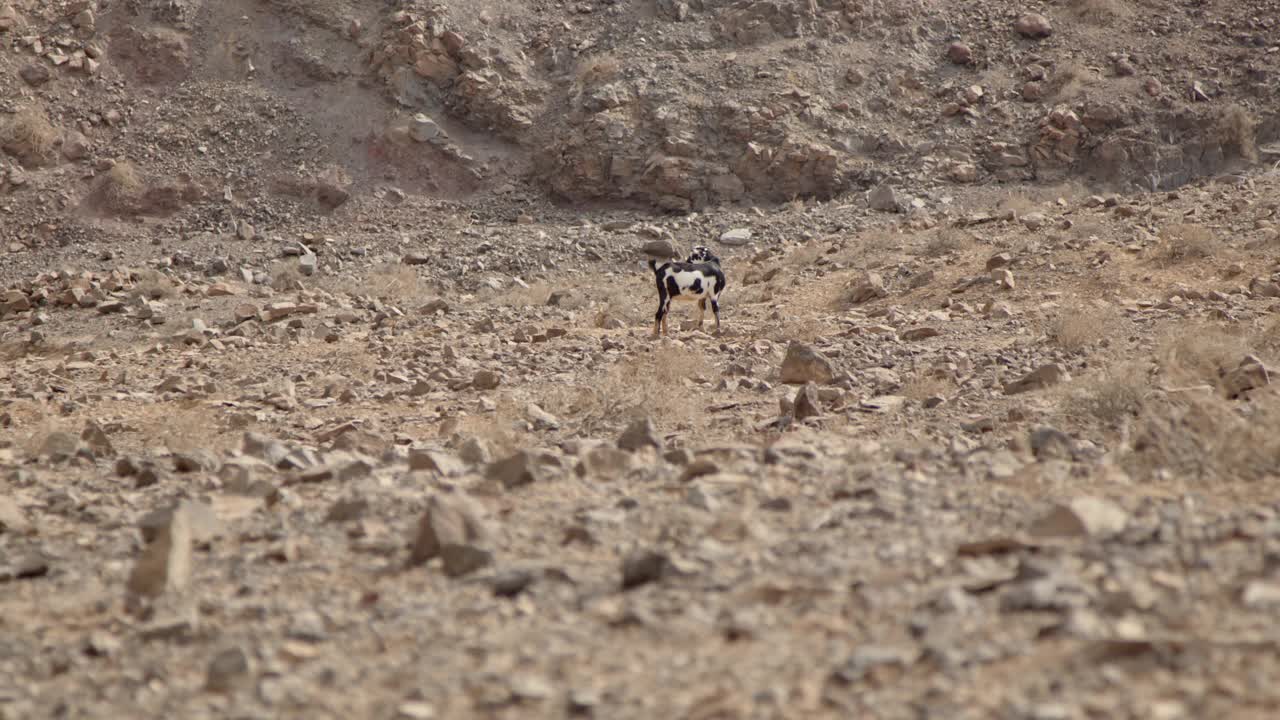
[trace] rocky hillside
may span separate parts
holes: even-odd
[[[868,1],[804,0],[477,0],[463,4],[337,0],[0,0],[0,559],[0,717],[718,718],[1270,718],[1279,702],[1280,540],[1280,385],[1280,290],[1276,97],[1280,6],[1261,0]],[[728,275],[719,335],[677,303],[667,338],[650,338],[657,298],[644,257],[680,254],[708,244]]]

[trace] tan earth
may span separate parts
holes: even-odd
[[[0,718],[989,718],[1018,720],[1277,718],[1280,700],[1280,385],[1269,382],[1280,361],[1280,4],[1274,0],[504,0],[444,3],[338,0],[0,0]],[[676,302],[667,337],[649,339],[658,297],[645,251],[687,253],[708,245],[727,274],[721,334],[694,327],[696,307]]]

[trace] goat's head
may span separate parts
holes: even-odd
[[[720,264],[719,258],[712,253],[709,248],[702,246],[695,246],[685,262],[692,263],[709,263]]]

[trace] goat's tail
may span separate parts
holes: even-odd
[[[657,272],[657,264],[655,259],[649,258],[647,262],[651,270],[656,274]]]

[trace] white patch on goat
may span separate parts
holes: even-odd
[[[671,299],[677,300],[694,301],[711,294],[714,288],[715,278],[707,276],[698,271],[674,271],[668,270],[668,276],[674,278],[680,293]],[[700,290],[695,293],[692,288],[697,281],[701,282]]]

